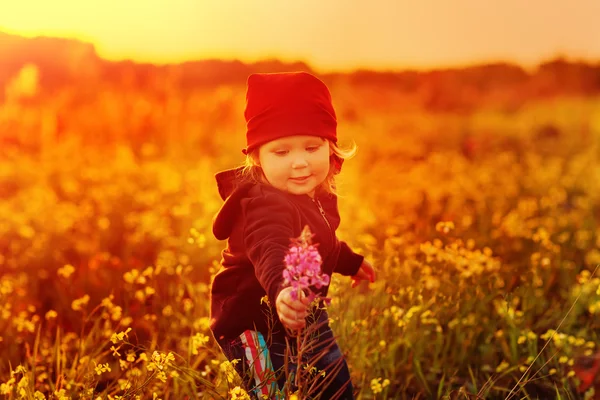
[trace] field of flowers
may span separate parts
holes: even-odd
[[[360,146],[357,158],[345,162],[340,181],[342,223],[338,235],[370,259],[378,271],[378,281],[351,289],[348,277],[332,276],[330,315],[332,327],[347,357],[358,399],[445,398],[595,398],[600,380],[600,271],[596,270],[600,260],[600,98],[549,98],[510,111],[488,106],[467,114],[433,113],[388,105],[376,107],[382,93],[341,84],[332,86],[342,144],[353,140]],[[36,95],[35,71],[26,71],[7,88],[4,104],[0,104],[0,394],[5,399],[212,399],[245,398],[238,379],[208,331],[208,294],[211,275],[217,270],[223,245],[211,235],[211,219],[221,204],[212,175],[242,162],[244,87],[224,86],[183,93],[165,91],[160,96],[107,86],[93,91],[74,87],[49,96]]]

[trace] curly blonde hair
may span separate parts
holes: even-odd
[[[322,139],[328,141],[330,149],[332,152],[330,156],[330,165],[329,172],[326,178],[316,189],[321,190],[327,193],[337,195],[335,180],[335,175],[339,174],[342,162],[355,156],[358,149],[357,145],[353,142],[351,146],[347,148],[343,148],[339,146],[334,142],[328,139]],[[248,152],[241,172],[243,177],[251,181],[258,183],[264,183],[269,184],[259,164],[259,154],[260,146]]]

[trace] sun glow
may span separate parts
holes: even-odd
[[[75,38],[93,43],[101,56],[110,59],[130,58],[139,61],[163,63],[205,58],[240,59],[244,61],[277,58],[287,61],[305,61],[321,69],[346,69],[360,67],[382,68],[445,65],[491,60],[513,60],[524,63],[530,63],[558,55],[592,58],[600,58],[600,41],[591,39],[600,36],[600,24],[596,23],[595,16],[600,15],[600,1],[586,0],[563,6],[558,2],[509,0],[499,3],[483,3],[477,0],[461,0],[457,2],[426,0],[419,2],[388,0],[351,4],[342,0],[289,2],[273,0],[248,1],[222,0],[130,0],[48,1],[22,0],[0,4],[0,30],[27,36],[45,35]]]

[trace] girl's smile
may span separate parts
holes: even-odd
[[[289,179],[296,183],[303,183],[307,181],[312,175],[308,175],[308,176],[293,178],[291,178]]]

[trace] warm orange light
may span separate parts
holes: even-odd
[[[348,2],[344,0],[305,0],[296,2],[276,0],[76,0],[20,0],[3,2],[0,6],[0,29],[29,36],[48,35],[73,37],[94,43],[100,55],[110,59],[132,58],[140,61],[169,62],[205,58],[240,59],[250,61],[273,57],[288,61],[304,60],[320,69],[350,69],[358,67],[393,68],[446,65],[493,60],[513,60],[525,63],[535,63],[541,59],[562,55],[600,59],[600,26],[595,20],[600,13],[600,3],[596,0],[580,0],[564,6],[561,2],[508,0],[498,2],[430,0],[414,1],[386,0]]]

